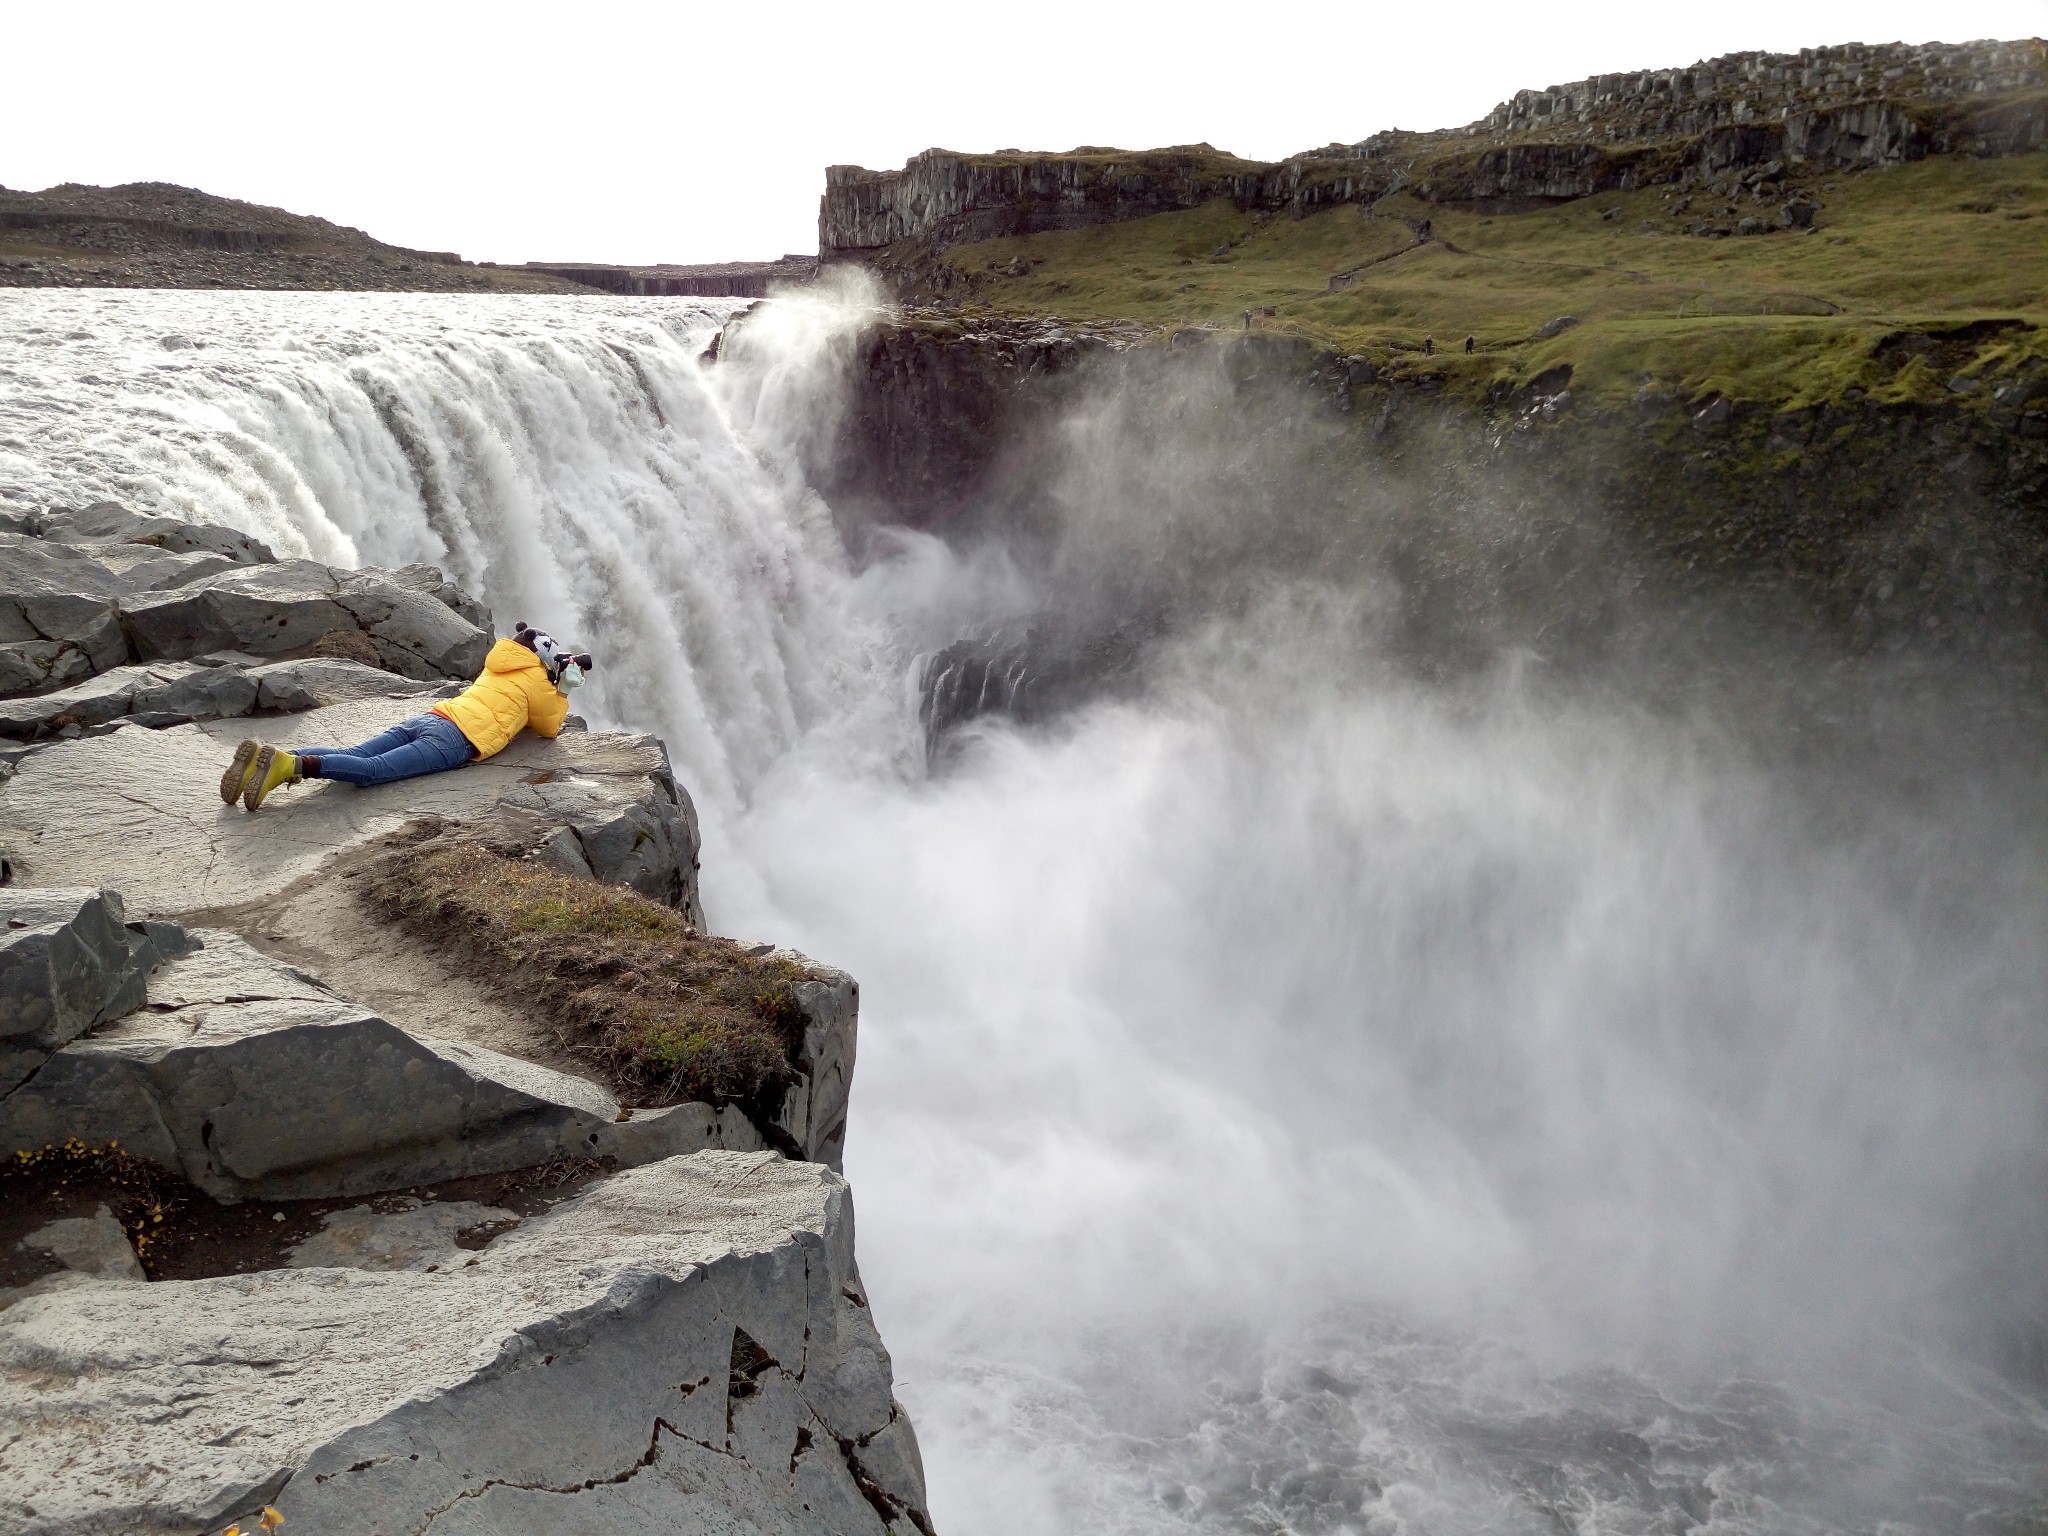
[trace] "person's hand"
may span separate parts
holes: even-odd
[[[573,661],[564,665],[557,680],[558,691],[566,697],[571,690],[581,685],[583,681],[582,669]]]

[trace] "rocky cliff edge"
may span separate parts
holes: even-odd
[[[790,952],[704,939],[792,978],[788,1065],[747,1103],[637,1096],[605,1075],[566,1024],[361,894],[404,850],[458,843],[701,926],[695,814],[657,739],[571,729],[453,773],[366,790],[312,783],[280,793],[256,816],[219,801],[219,768],[241,735],[292,745],[360,739],[459,688],[491,637],[484,610],[430,568],[353,572],[276,559],[254,540],[104,506],[31,518],[0,534],[0,663],[14,667],[0,720],[0,1250],[0,1511],[21,1532],[212,1532],[266,1507],[318,1531],[685,1529],[929,1533],[919,1459],[854,1263],[850,1201],[839,1177],[859,994],[850,977]]]

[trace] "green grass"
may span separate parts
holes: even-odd
[[[1941,159],[1797,183],[1822,204],[1816,230],[1709,239],[1682,233],[1688,223],[1774,217],[1780,198],[1727,205],[1697,192],[1682,215],[1660,188],[1595,196],[1534,213],[1484,215],[1447,210],[1398,194],[1367,210],[1347,204],[1301,218],[1245,213],[1225,201],[1120,224],[954,246],[943,259],[973,280],[973,304],[1000,313],[1240,327],[1245,309],[1277,311],[1253,322],[1410,370],[1440,371],[1455,388],[1480,389],[1569,361],[1578,390],[1618,399],[1644,387],[1792,404],[1839,397],[1845,390],[1933,398],[1950,378],[1930,361],[1888,368],[1873,355],[1884,337],[1904,328],[1993,316],[2017,316],[2048,327],[2048,153],[1998,160]],[[1991,375],[2048,356],[2048,331],[2008,335],[1941,362]],[[1568,313],[1582,324],[1547,342],[1534,335],[1543,323]],[[1416,245],[1407,220],[1431,219],[1434,240]],[[1426,363],[1418,355],[1424,336],[1434,336],[1440,354]],[[1479,350],[1469,359],[1456,350],[1470,334]],[[1331,292],[1331,279],[1349,271],[1349,286]]]
[[[793,987],[806,973],[786,960],[748,955],[733,941],[699,934],[680,913],[626,890],[567,875],[474,844],[426,845],[395,857],[373,887],[373,899],[385,912],[464,961],[466,969],[522,1005],[539,1007],[554,1021],[565,1044],[603,1070],[624,1103],[643,1105],[687,1101],[733,1104],[772,1115],[803,1040],[805,1017]]]

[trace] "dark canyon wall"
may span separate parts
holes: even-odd
[[[1174,337],[906,313],[867,331],[851,357],[847,409],[836,437],[816,444],[811,471],[859,539],[880,523],[910,522],[966,545],[991,534],[1033,553],[1054,585],[1108,610],[1110,626],[1166,622],[1169,609],[1280,573],[1376,584],[1415,654],[1484,656],[1507,644],[1599,648],[1626,645],[1634,614],[1697,611],[1741,624],[1765,613],[1851,655],[1906,650],[1970,656],[2005,675],[2048,677],[2048,377],[2021,377],[1974,404],[1886,406],[1863,400],[1793,411],[1657,396],[1608,407],[1575,401],[1567,368],[1485,401],[1450,398],[1281,336],[1184,332]],[[1977,337],[1904,331],[1882,351],[1899,365],[1975,345]]]

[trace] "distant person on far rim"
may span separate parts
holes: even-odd
[[[560,732],[568,711],[568,694],[595,664],[589,654],[574,654],[552,637],[519,622],[513,638],[494,643],[481,674],[462,694],[434,706],[431,712],[406,719],[369,740],[349,748],[306,748],[295,753],[246,739],[240,743],[220,785],[222,800],[231,805],[238,799],[253,813],[274,789],[312,779],[331,779],[365,787],[451,770],[502,751],[523,729],[551,739]]]

